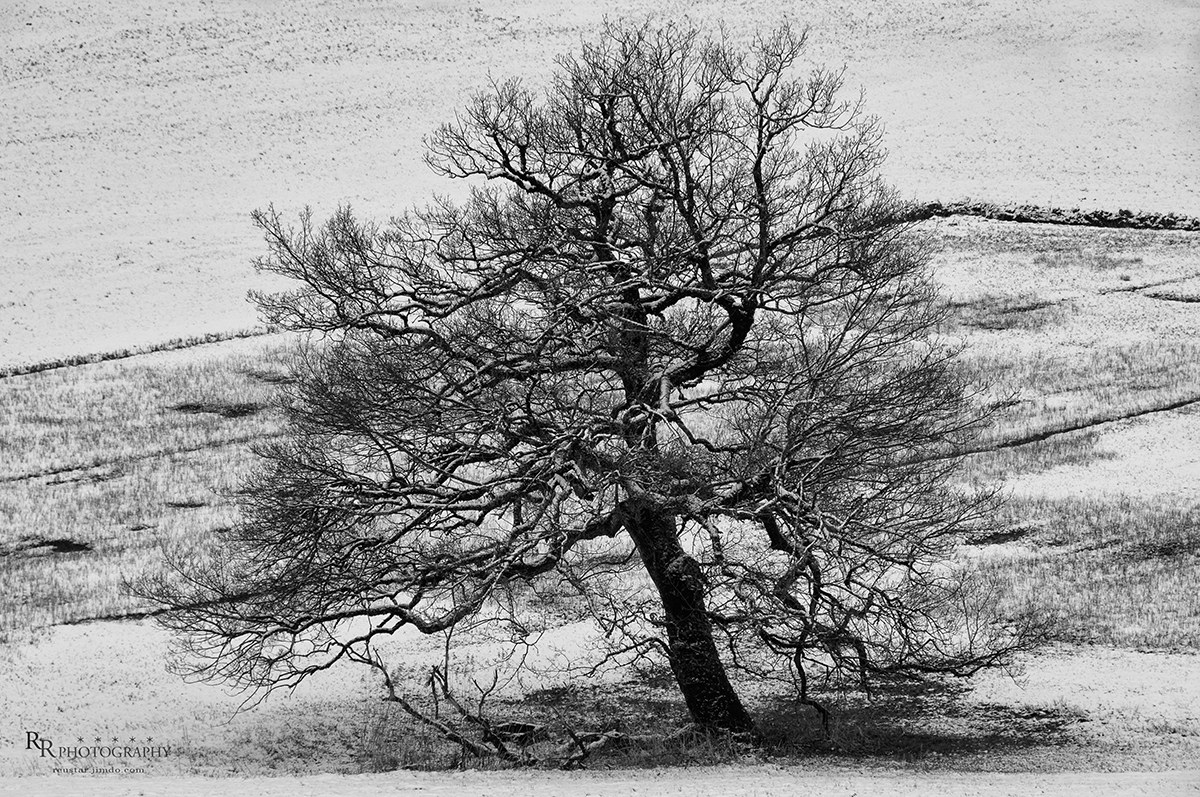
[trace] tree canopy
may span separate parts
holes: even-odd
[[[807,34],[784,26],[742,45],[680,27],[609,23],[576,54],[562,57],[544,90],[498,80],[427,139],[427,161],[440,175],[471,181],[466,201],[439,199],[377,226],[344,209],[320,226],[307,214],[292,228],[273,211],[255,214],[269,246],[258,267],[295,280],[294,291],[257,297],[270,323],[320,336],[296,362],[297,383],[286,398],[286,438],[262,449],[263,465],[243,490],[243,518],[212,558],[149,584],[210,675],[256,686],[289,685],[408,626],[431,634],[480,617],[524,629],[543,589],[565,590],[605,630],[614,657],[656,657],[669,665],[696,723],[743,732],[755,727],[729,673],[783,680],[811,703],[813,677],[974,672],[1032,644],[1031,627],[1001,614],[953,555],[965,529],[988,518],[988,502],[953,486],[954,450],[974,435],[981,419],[952,368],[955,351],[936,334],[942,313],[924,249],[905,217],[908,207],[879,177],[881,127],[842,93],[842,73],[803,66]]]

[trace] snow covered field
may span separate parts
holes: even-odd
[[[199,0],[167,4],[146,0],[9,0],[0,14],[0,368],[257,325],[245,291],[265,285],[249,264],[264,249],[248,213],[269,204],[290,215],[310,204],[319,218],[345,202],[376,218],[445,190],[421,163],[421,139],[489,78],[518,75],[536,83],[605,16],[657,14],[743,35],[784,18],[811,25],[814,63],[846,66],[846,82],[887,125],[888,176],[907,196],[1200,214],[1200,1],[975,0],[735,2],[450,2]],[[1032,663],[1022,683],[991,675],[975,688],[971,706],[1069,707],[1087,714],[1086,737],[1100,742],[1153,736],[1161,746],[1110,767],[1101,759],[1068,762],[1066,772],[965,772],[926,767],[808,767],[761,765],[647,771],[410,773],[231,778],[216,782],[160,766],[136,777],[51,775],[25,746],[27,729],[83,726],[163,735],[169,743],[211,749],[215,769],[234,744],[254,743],[239,761],[257,774],[268,767],[269,727],[303,722],[336,698],[351,712],[372,697],[369,685],[350,679],[281,700],[268,712],[225,721],[236,702],[209,687],[184,686],[161,669],[166,635],[146,622],[54,628],[0,649],[0,794],[218,794],[374,795],[387,793],[551,795],[682,794],[1180,794],[1200,792],[1200,771],[1183,767],[1200,731],[1200,660],[1195,654],[1067,647]],[[1010,485],[1018,495],[1121,495],[1188,502],[1200,483],[1195,412],[1164,414],[1102,431],[1097,460],[1022,477]],[[1195,305],[1095,304],[1086,284],[1052,283],[1034,286],[1046,296],[1076,300],[1072,341],[1094,332],[1096,346],[1125,337],[1181,336],[1199,328]],[[1013,263],[1029,268],[1032,255],[999,255],[987,285],[977,264],[959,271],[952,251],[942,259],[948,289],[963,298],[1011,289]],[[1171,276],[1200,271],[1195,245],[1163,246],[1145,264]],[[964,235],[988,236],[1000,227],[964,221]],[[1028,759],[1032,770],[1054,769],[1051,755]]]

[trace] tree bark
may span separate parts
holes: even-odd
[[[730,683],[713,638],[712,625],[705,608],[704,578],[698,562],[684,551],[678,539],[675,517],[649,505],[627,507],[626,527],[633,539],[644,564],[659,593],[664,609],[669,648],[669,662],[692,718],[698,725],[738,732],[755,732],[754,723]]]

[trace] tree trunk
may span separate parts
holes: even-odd
[[[679,543],[674,516],[644,505],[628,507],[626,526],[659,593],[665,614],[669,648],[669,662],[693,720],[699,725],[739,732],[755,732],[754,723],[730,683],[713,638],[711,623],[706,612],[703,576],[698,562],[684,551]]]

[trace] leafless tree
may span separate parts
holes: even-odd
[[[430,634],[487,617],[520,629],[543,591],[569,589],[625,655],[666,659],[696,724],[740,732],[755,726],[735,687],[741,674],[787,679],[809,703],[813,677],[974,672],[1036,642],[1034,627],[1000,615],[953,555],[964,531],[987,517],[988,502],[953,488],[954,450],[974,435],[980,418],[952,369],[954,352],[936,336],[940,311],[923,248],[904,218],[909,209],[879,178],[880,130],[855,101],[842,101],[840,72],[802,68],[807,35],[784,26],[743,46],[681,28],[611,23],[576,55],[562,58],[547,88],[536,92],[516,81],[496,82],[429,138],[427,161],[441,175],[470,181],[468,200],[441,199],[376,227],[342,210],[324,224],[289,227],[273,212],[255,214],[270,246],[259,268],[297,280],[296,291],[257,297],[271,323],[320,336],[301,357],[287,406],[288,437],[262,450],[266,462],[244,491],[244,519],[205,562],[178,562],[175,574],[142,585],[173,609],[166,622],[183,633],[208,675],[257,686],[289,685],[341,658],[362,658],[374,640],[410,626]]]

